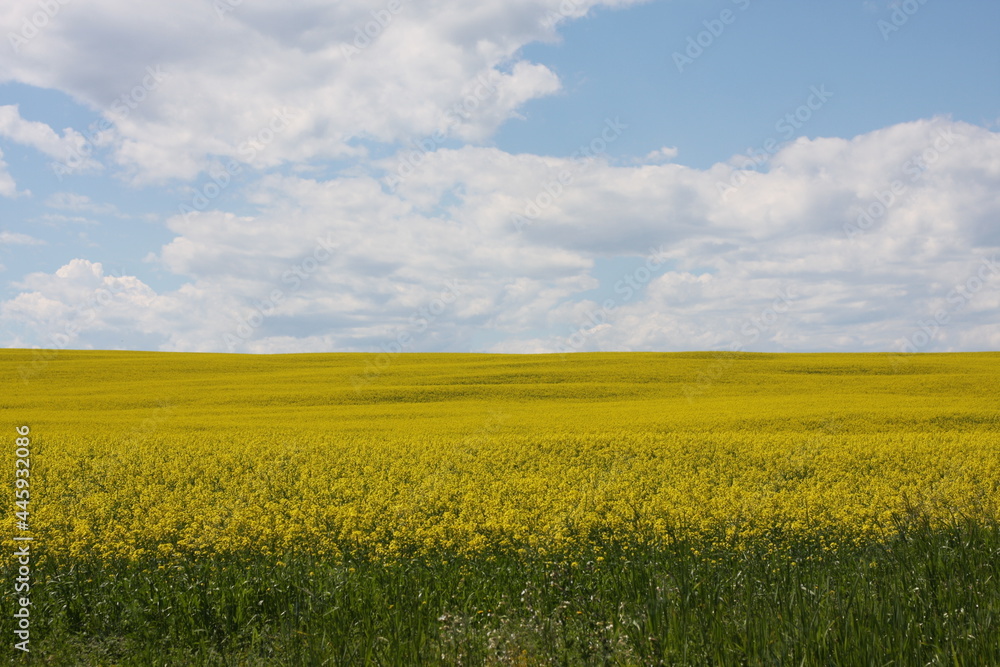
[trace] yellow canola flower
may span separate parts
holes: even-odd
[[[290,562],[296,552],[336,559],[351,551],[390,560],[413,556],[534,551],[579,566],[574,554],[613,542],[634,546],[696,537],[727,547],[781,535],[815,535],[826,546],[884,538],[908,523],[939,525],[956,520],[996,521],[1000,499],[1000,426],[992,402],[1000,386],[1000,355],[841,355],[735,355],[722,377],[704,375],[714,362],[711,354],[623,354],[511,357],[500,355],[403,355],[364,386],[352,382],[366,369],[364,355],[308,355],[254,359],[209,355],[62,352],[59,361],[74,368],[27,385],[5,401],[33,427],[31,531],[48,555],[134,559],[259,552]],[[0,370],[15,376],[25,351],[0,353]],[[14,517],[6,513],[5,547],[13,548]],[[13,471],[13,448],[5,448],[3,466]],[[14,488],[3,485],[6,506],[14,507]]]

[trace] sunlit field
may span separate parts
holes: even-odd
[[[117,352],[5,351],[0,354],[4,391],[4,548],[13,554],[18,534],[32,535],[31,654],[14,658],[58,664],[513,664],[709,665],[778,664],[1000,665],[1000,415],[1000,354],[883,355],[659,354],[635,353],[522,356],[464,354],[247,356]],[[29,532],[15,525],[15,426],[31,427]],[[3,587],[6,609],[14,609],[17,562],[8,559]],[[14,638],[11,614],[5,612],[0,633]]]

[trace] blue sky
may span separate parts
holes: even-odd
[[[987,1],[821,2],[524,0],[513,3],[304,2],[291,9],[274,1],[187,0],[149,10],[116,0],[49,6],[15,0],[0,12],[0,292],[0,344],[11,347],[259,352],[340,351],[463,351],[538,352],[595,350],[930,351],[998,349],[1000,178],[1000,48],[995,37],[1000,5]]]
[[[528,45],[522,57],[548,65],[563,79],[566,91],[524,105],[529,122],[510,122],[497,134],[497,145],[507,150],[567,155],[589,130],[583,108],[598,116],[623,115],[635,129],[611,152],[616,156],[641,155],[662,145],[678,147],[682,163],[702,169],[777,135],[774,122],[804,102],[812,85],[825,84],[836,97],[801,130],[804,135],[850,137],[898,123],[945,114],[974,124],[996,122],[1000,106],[1000,50],[994,38],[1000,15],[1000,6],[986,2],[935,3],[931,0],[905,25],[885,40],[877,21],[891,21],[891,10],[857,3],[791,2],[751,2],[741,11],[742,2],[653,2],[622,11],[600,10],[592,17],[565,25],[559,43]],[[737,18],[694,63],[678,73],[671,54],[684,51],[688,37],[705,30],[703,21],[715,19],[728,8]]]

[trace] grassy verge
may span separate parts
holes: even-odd
[[[632,549],[610,545],[574,560],[556,560],[537,554],[485,553],[479,558],[417,557],[382,563],[360,557],[333,564],[290,553],[283,561],[249,554],[191,562],[102,563],[85,559],[40,564],[32,591],[32,653],[25,661],[60,665],[451,664],[533,664],[694,665],[725,664],[953,665],[1000,664],[1000,530],[966,523],[946,529],[916,528],[882,543],[831,545],[831,540],[787,540],[767,547],[744,544],[710,548],[694,543]],[[10,617],[0,621],[2,636],[13,637]]]

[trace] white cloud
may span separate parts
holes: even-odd
[[[75,212],[85,212],[100,215],[113,215],[117,217],[123,216],[114,204],[103,204],[92,201],[88,196],[74,193],[64,192],[57,192],[50,196],[45,202],[46,206],[59,210],[63,210]]]
[[[507,154],[494,148],[472,147],[427,153],[425,164],[391,192],[382,186],[379,171],[342,176],[327,182],[298,177],[268,176],[246,193],[258,210],[250,216],[213,211],[173,217],[167,224],[176,237],[149,260],[189,280],[182,289],[158,295],[136,280],[132,298],[104,311],[93,328],[94,341],[119,326],[141,331],[163,349],[264,351],[375,350],[409,333],[410,349],[519,351],[747,348],[767,350],[898,349],[928,318],[945,311],[950,324],[939,327],[926,350],[995,348],[998,275],[989,273],[970,283],[985,258],[1000,254],[1000,133],[939,118],[898,125],[851,139],[798,140],[777,151],[767,172],[740,172],[727,163],[702,170],[675,164],[617,166],[598,160],[582,164],[566,158]],[[52,275],[38,274],[23,284],[28,293],[4,304],[4,315],[45,331],[55,313],[82,298],[67,291],[74,281],[91,291],[101,278],[90,264],[77,264]],[[539,214],[519,231],[511,219],[534,201]],[[564,171],[573,175],[560,189],[545,189]],[[650,249],[665,262],[649,270]],[[379,164],[392,170],[396,157]]]
[[[48,225],[62,225],[66,224],[83,225],[96,225],[101,224],[97,221],[83,216],[70,216],[59,214],[47,213],[38,217],[37,220]]]
[[[666,162],[669,162],[676,158],[679,152],[676,147],[662,147],[662,148],[649,152],[642,161],[644,162],[654,164]]]
[[[15,297],[0,304],[0,314],[7,323],[22,325],[30,334],[30,338],[17,340],[15,346],[38,345],[42,347],[113,347],[119,333],[124,330],[146,333],[160,333],[156,328],[161,324],[155,317],[156,312],[169,314],[168,297],[159,297],[147,286],[133,276],[107,274],[101,264],[82,259],[74,259],[51,274],[36,271],[13,285],[23,291]]]
[[[545,17],[569,6],[568,16],[583,16],[594,6],[625,6],[635,0],[525,0],[470,3],[447,0],[402,3],[400,11],[390,14],[385,4],[367,1],[283,3],[273,0],[240,3],[220,16],[209,2],[189,0],[146,6],[115,0],[93,0],[83,12],[67,7],[17,53],[0,51],[0,79],[60,90],[114,121],[115,128],[105,133],[119,167],[137,182],[193,178],[210,164],[213,156],[232,158],[258,167],[366,154],[365,141],[390,142],[430,136],[439,130],[464,140],[482,140],[512,116],[525,101],[557,91],[560,85],[556,75],[544,66],[523,61],[517,54],[522,45],[555,36]],[[22,18],[38,10],[34,0],[11,0],[0,14],[0,25],[16,31]],[[54,135],[32,125],[33,145],[57,152]],[[280,109],[288,111],[288,123],[271,138],[267,127]]]
[[[20,193],[18,193],[15,181],[9,173],[7,169],[7,165],[3,158],[3,153],[0,149],[0,196],[11,198],[17,197]]]
[[[43,245],[45,242],[25,234],[5,231],[0,231],[0,244],[5,245]]]
[[[78,132],[70,128],[65,129],[61,137],[46,123],[22,119],[17,105],[0,106],[0,136],[21,144],[32,147],[55,160],[76,170],[93,170],[99,168],[99,164],[89,156],[89,145],[87,140]]]
[[[153,266],[186,280],[180,289],[156,291],[137,276],[122,276],[84,258],[26,276],[0,310],[19,344],[43,344],[61,335],[79,346],[109,347],[132,331],[132,343],[172,350],[308,351],[373,349],[409,335],[411,349],[539,352],[563,349],[704,349],[737,345],[755,349],[895,349],[940,312],[948,318],[927,344],[929,350],[997,348],[998,276],[977,273],[1000,249],[1000,134],[944,118],[899,124],[853,138],[801,138],[779,149],[762,168],[744,169],[746,155],[700,170],[676,163],[677,148],[663,147],[627,165],[512,153],[482,146],[443,150],[444,137],[483,143],[529,101],[561,89],[556,73],[517,55],[526,43],[556,39],[555,25],[599,7],[626,6],[634,0],[403,1],[396,12],[379,0],[217,3],[193,0],[143,5],[115,0],[91,0],[86,10],[67,4],[17,52],[0,50],[0,79],[63,92],[104,116],[104,130],[64,128],[22,118],[18,106],[0,106],[0,136],[84,169],[99,170],[96,151],[136,185],[195,177],[230,160],[261,170],[292,164],[294,176],[272,174],[246,180],[201,212],[175,216],[166,223],[175,238],[147,258]],[[41,222],[93,224],[95,216],[125,217],[115,206],[61,191],[49,197]],[[14,32],[38,7],[36,0],[13,0],[0,7],[0,27]],[[342,157],[362,158],[328,182],[307,178]],[[18,190],[0,154],[0,197],[18,197]],[[413,139],[427,147],[373,160],[365,158]],[[0,246],[42,243],[27,234],[1,232]],[[651,270],[644,259],[654,249],[666,262]]]

